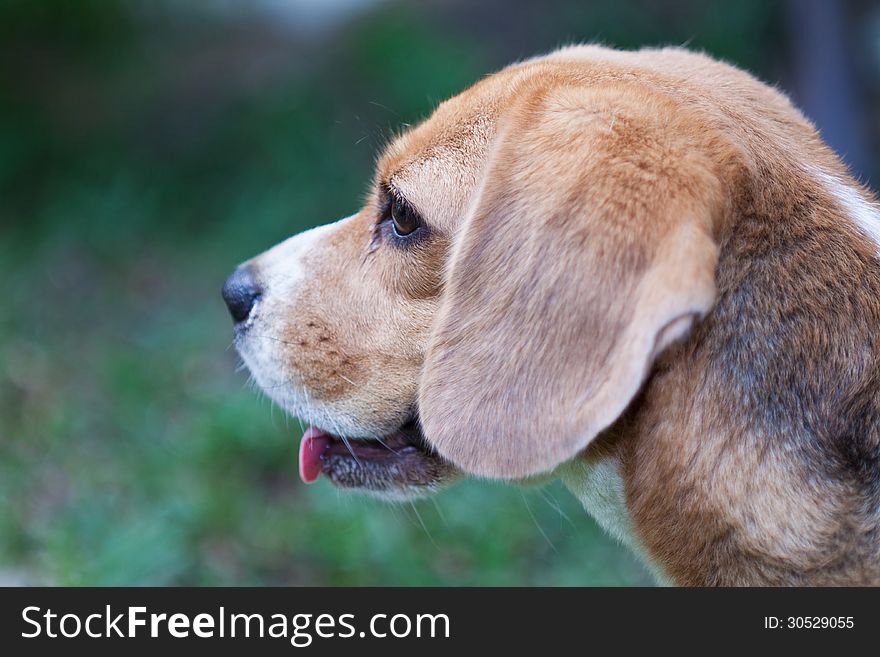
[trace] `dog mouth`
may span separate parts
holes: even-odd
[[[386,497],[409,498],[431,493],[455,478],[456,469],[431,449],[424,437],[417,421],[412,420],[391,433],[380,438],[344,438],[311,426],[306,431],[300,444],[299,455],[299,471],[301,479],[307,484],[315,482],[322,474],[338,487],[350,489],[359,489]]]

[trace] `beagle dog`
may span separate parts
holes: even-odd
[[[679,48],[626,52],[580,45],[510,66],[440,105],[428,120],[396,137],[381,156],[367,203],[357,214],[293,237],[238,267],[223,293],[235,322],[235,345],[257,383],[280,407],[310,422],[300,448],[300,473],[307,483],[323,475],[338,486],[400,499],[431,493],[462,476],[523,480],[558,476],[605,529],[642,556],[662,581],[680,585],[880,585],[880,208],[787,97],[737,68]]]

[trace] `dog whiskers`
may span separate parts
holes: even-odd
[[[451,531],[451,527],[436,498],[432,496],[428,499],[430,499],[434,506],[437,513],[447,530]]]
[[[574,523],[568,515],[564,511],[554,498],[542,488],[538,488],[537,491],[544,501],[564,519],[570,526],[575,527]]]
[[[360,461],[352,448],[348,438],[341,432],[339,427],[335,422],[333,423],[334,435],[340,438],[350,454],[357,464],[360,466],[362,465],[361,461]]]
[[[399,455],[399,452],[394,449],[387,444],[385,442],[381,437],[376,437],[375,440],[386,449],[390,451],[395,455]]]
[[[555,554],[559,552],[555,545],[540,525],[536,517],[532,511],[527,499],[524,493],[521,490],[520,493],[528,513],[539,532]]]
[[[279,338],[275,336],[265,334],[255,333],[249,333],[249,336],[262,339],[278,342],[278,343],[290,346],[297,346],[296,343]]]
[[[409,503],[424,532],[431,542],[435,549],[439,549],[439,547],[426,525],[414,502],[415,501],[410,500]]]

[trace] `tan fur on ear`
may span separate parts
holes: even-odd
[[[595,89],[544,82],[511,111],[500,133],[477,200],[453,248],[443,303],[433,330],[419,394],[420,412],[425,435],[440,454],[471,474],[512,479],[544,472],[573,457],[622,413],[643,384],[655,357],[671,342],[682,337],[714,303],[717,249],[712,238],[713,217],[721,211],[721,187],[702,145],[709,138],[659,96],[634,86]]]

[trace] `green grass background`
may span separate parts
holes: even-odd
[[[300,230],[355,211],[370,179],[374,155],[392,131],[429,113],[433,105],[506,62],[573,41],[599,39],[621,46],[686,41],[764,71],[774,60],[775,3],[675,3],[678,14],[657,9],[656,3],[553,3],[496,21],[470,16],[467,3],[403,3],[380,6],[336,32],[285,38],[275,51],[265,45],[271,38],[248,23],[195,14],[182,19],[162,4],[31,1],[0,4],[0,506],[0,583],[109,585],[238,584],[417,585],[650,585],[650,577],[631,555],[604,535],[560,485],[525,490],[484,482],[465,482],[429,501],[395,507],[339,492],[323,481],[305,488],[295,474],[300,427],[248,388],[231,345],[231,326],[219,295],[221,282],[238,262]]]

